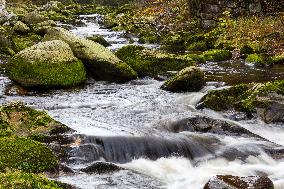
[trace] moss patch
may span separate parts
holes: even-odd
[[[28,172],[35,172],[52,171],[56,169],[58,165],[58,162],[52,151],[42,144],[29,139],[18,137],[4,137],[0,139],[0,170],[11,169],[17,169],[22,170]]]
[[[15,46],[14,49],[15,52],[18,52],[34,45],[39,42],[42,38],[42,37],[36,34],[32,33],[31,33],[27,35],[14,35],[12,36],[12,40]]]
[[[68,127],[56,121],[49,116],[46,112],[42,111],[38,111],[27,106],[19,102],[13,102],[6,105],[0,106],[0,133],[1,131],[3,136],[5,133],[10,135],[12,134],[20,136],[43,135],[57,134],[63,132],[54,132],[57,131],[61,131],[65,132],[70,130]]]
[[[143,77],[144,76],[150,76],[154,77],[160,74],[162,75],[166,74],[167,71],[178,71],[186,67],[195,65],[195,60],[194,62],[191,58],[184,56],[176,55],[172,54],[168,54],[157,51],[150,50],[140,46],[135,46],[129,45],[131,46],[126,46],[118,50],[116,54],[118,57],[129,65],[137,72],[139,76]]]
[[[47,179],[42,175],[38,175],[31,173],[27,173],[19,171],[14,171],[16,172],[12,172],[0,173],[0,180],[1,180],[0,184],[0,188],[19,189],[19,188],[30,189],[64,189],[59,184],[53,181]]]
[[[280,81],[269,82],[261,84],[252,83],[250,84],[240,84],[227,89],[210,91],[201,101],[200,107],[204,107],[219,111],[234,109],[240,111],[248,113],[252,113],[256,111],[255,107],[256,99],[259,97],[265,97],[271,93],[275,93],[280,95],[284,95],[284,80],[278,80]]]
[[[210,50],[205,52],[201,55],[203,55],[205,60],[207,61],[211,61],[215,62],[228,60],[232,58],[232,53],[228,50]]]

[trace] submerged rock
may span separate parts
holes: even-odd
[[[205,77],[203,71],[199,68],[192,66],[193,67],[189,67],[185,68],[177,73],[176,75],[165,82],[161,87],[162,89],[174,92],[188,91],[193,92],[198,91],[204,86],[205,82]]]
[[[120,48],[116,53],[117,56],[133,68],[138,74],[138,75],[142,77],[147,76],[155,77],[158,75],[167,75],[167,71],[178,71],[184,68],[195,65],[195,61],[190,58],[186,56],[177,55],[164,53],[158,51],[147,49],[141,46],[130,45]]]
[[[115,172],[124,169],[112,163],[106,162],[96,162],[91,165],[85,168],[81,169],[82,172],[91,173],[95,173],[102,174],[111,172]]]
[[[274,187],[273,183],[268,177],[258,176],[241,177],[228,175],[217,175],[209,180],[206,184],[203,189],[225,189],[223,188],[230,189],[273,189]]]
[[[67,43],[68,43],[73,52],[75,56],[83,61],[85,65],[87,72],[89,72],[92,77],[99,80],[103,80],[119,82],[123,82],[131,80],[137,78],[137,74],[132,68],[122,61],[115,55],[109,50],[103,46],[95,42],[86,39],[80,38],[76,36],[70,32],[62,28],[50,28],[45,36],[43,40],[47,41],[54,40],[62,40]]]
[[[209,117],[203,116],[195,116],[197,117],[193,117],[180,120],[171,123],[163,126],[166,130],[177,133],[185,131],[198,132],[205,133],[209,133],[228,136],[239,136],[248,138],[252,137],[256,138],[263,139],[263,138],[234,123],[218,119],[214,119]]]
[[[34,88],[45,89],[56,88],[69,87],[78,85],[82,83],[86,80],[86,75],[83,63],[74,56],[68,44],[62,41],[56,40],[55,41],[43,42],[28,48],[22,51],[15,55],[7,65],[7,69],[9,78],[24,87],[29,88]]]

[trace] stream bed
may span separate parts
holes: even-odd
[[[71,152],[71,160],[67,162],[68,166],[77,171],[74,175],[61,175],[56,179],[73,185],[83,189],[140,189],[146,188],[189,189],[202,189],[205,183],[213,176],[220,174],[227,174],[240,176],[267,175],[274,183],[276,189],[284,189],[284,159],[274,159],[267,151],[274,149],[281,149],[284,144],[284,127],[280,124],[266,124],[259,120],[235,119],[234,112],[220,113],[205,109],[199,110],[195,108],[199,100],[210,90],[224,87],[224,80],[228,85],[237,82],[246,75],[251,75],[243,82],[248,82],[252,80],[263,81],[274,79],[284,79],[284,73],[283,68],[276,68],[272,72],[262,69],[256,70],[239,61],[234,68],[227,66],[233,62],[202,65],[199,66],[207,72],[213,74],[208,79],[207,85],[199,92],[189,93],[172,93],[159,89],[163,82],[149,78],[139,79],[123,84],[89,81],[85,86],[66,90],[56,90],[43,93],[32,92],[22,96],[15,94],[6,95],[5,88],[12,83],[5,75],[0,75],[0,104],[18,100],[34,108],[45,110],[55,119],[67,125],[76,131],[77,136],[84,145],[83,147],[74,146]],[[177,121],[187,118],[199,117],[217,119],[246,129],[260,137],[250,137],[191,132],[190,130],[182,130],[176,131],[169,129]],[[85,26],[73,28],[72,32],[83,37],[94,35],[101,35],[113,45],[109,49],[115,50],[130,43],[128,39],[124,38],[124,33],[103,29],[97,22],[98,15],[82,15],[81,18]],[[123,168],[120,171],[88,174],[78,171],[98,161],[104,161],[111,162]],[[226,74],[229,81],[215,78],[221,78]],[[145,47],[157,48],[157,46],[149,44]],[[133,38],[134,44],[138,44],[137,39]]]

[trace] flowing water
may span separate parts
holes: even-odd
[[[80,144],[72,146],[70,150],[70,157],[66,164],[78,172],[74,174],[59,176],[58,180],[71,184],[84,189],[130,189],[157,188],[180,189],[201,189],[210,177],[219,174],[227,174],[243,176],[260,175],[267,175],[274,182],[276,189],[284,189],[284,160],[272,156],[270,151],[283,149],[284,141],[284,127],[280,124],[266,124],[257,119],[247,120],[241,116],[237,120],[234,112],[218,113],[211,110],[197,110],[195,107],[198,102],[209,90],[224,87],[224,83],[210,82],[199,92],[191,93],[170,93],[159,89],[163,82],[149,78],[141,79],[122,84],[89,81],[85,86],[66,90],[59,90],[42,93],[31,92],[24,96],[12,93],[6,94],[4,89],[12,83],[5,75],[0,75],[0,105],[11,101],[20,100],[35,108],[45,110],[54,118],[76,130],[76,134],[71,136],[79,140]],[[174,128],[176,122],[185,118],[192,118],[200,116],[225,122],[250,131],[243,135],[233,133],[226,135],[219,133],[202,133],[191,131],[187,125],[181,128]],[[75,28],[71,31],[80,36],[102,35],[113,45],[109,48],[114,50],[128,44],[130,40],[123,38],[123,32],[115,32],[101,28],[94,17],[98,18],[98,15],[80,16],[86,26]],[[114,163],[125,169],[113,172],[87,174],[78,170],[98,161],[106,161]],[[223,72],[227,74],[227,70],[219,64],[201,65],[208,73]],[[231,72],[237,74],[238,80],[244,76],[238,74],[243,70],[246,74],[253,75],[244,64],[237,69],[232,68]],[[266,74],[266,78],[282,78],[281,71],[270,74]],[[267,70],[258,70],[253,73],[259,75]],[[151,45],[147,47],[158,47]]]

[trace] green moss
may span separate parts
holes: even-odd
[[[4,137],[0,139],[0,170],[11,169],[17,169],[22,170],[26,172],[34,172],[53,171],[57,168],[58,162],[52,151],[42,144],[29,139],[18,137]]]
[[[7,69],[9,78],[14,81],[27,88],[39,88],[41,89],[58,88],[74,86],[78,85],[84,82],[86,78],[86,74],[85,69],[81,61],[74,56],[69,46],[65,43],[61,41],[51,41],[49,42],[40,43],[24,50],[15,55],[8,64]]]
[[[177,73],[177,74],[165,82],[161,87],[162,89],[174,92],[180,92],[185,91],[194,92],[198,91],[204,86],[205,82],[205,77],[203,71],[199,68],[192,66],[193,67],[189,67],[185,68]]]
[[[270,93],[274,93],[284,95],[284,80],[278,80],[280,81],[269,82],[262,84],[257,84],[253,83],[249,84],[243,84],[237,85],[227,89],[210,91],[201,101],[200,107],[204,107],[219,111],[234,109],[240,111],[246,112],[247,113],[251,113],[255,112],[255,104],[257,97],[269,96]],[[269,99],[266,100],[269,101]]]
[[[49,116],[46,112],[33,109],[19,102],[14,102],[4,105],[0,106],[0,131],[4,133],[8,132],[19,136],[26,136],[38,134],[47,135],[60,133],[62,132],[54,132],[60,130],[65,132],[70,130],[68,127],[56,121]]]
[[[257,54],[250,54],[246,59],[246,60],[248,63],[252,63],[256,66],[261,67],[265,66],[267,62],[265,57],[263,56],[265,55]]]
[[[245,97],[247,96],[246,91],[248,91],[249,88],[248,85],[242,84],[227,89],[210,91],[202,100],[202,105],[200,106],[212,109],[218,111],[233,109],[237,103]]]
[[[199,63],[205,63],[206,62],[203,55],[197,54],[188,54],[184,55],[185,57],[190,58],[195,61]]]
[[[39,42],[42,38],[42,37],[38,35],[33,33],[29,33],[28,35],[16,35],[12,36],[12,40],[15,46],[14,49],[15,52],[18,52],[34,45]]]
[[[170,51],[181,51],[185,50],[185,41],[181,35],[175,34],[177,35],[171,35],[166,38],[162,41],[162,48],[163,48]]]
[[[187,50],[190,51],[204,51],[208,50],[208,49],[207,45],[205,41],[198,41],[200,42],[195,42],[186,47]]]
[[[211,61],[215,62],[228,60],[232,58],[232,53],[228,50],[210,50],[205,52],[201,55],[203,55],[205,60],[207,61]]]
[[[96,35],[98,36],[87,37],[87,39],[93,41],[102,45],[105,47],[111,46],[111,44],[105,40],[102,36],[100,36]]]
[[[116,55],[122,60],[132,67],[138,74],[138,75],[142,77],[145,76],[152,76],[152,77],[156,76],[160,74],[164,74],[168,71],[178,71],[186,67],[192,66],[195,65],[195,61],[188,57],[177,55],[162,53],[158,51],[156,51],[150,50],[140,46],[136,46],[130,45],[122,48],[117,51]]]
[[[0,180],[1,180],[0,184],[0,188],[7,189],[33,189],[64,189],[60,185],[54,181],[49,180],[42,175],[38,175],[31,173],[27,173],[19,171],[16,171],[12,172],[0,173]]]

